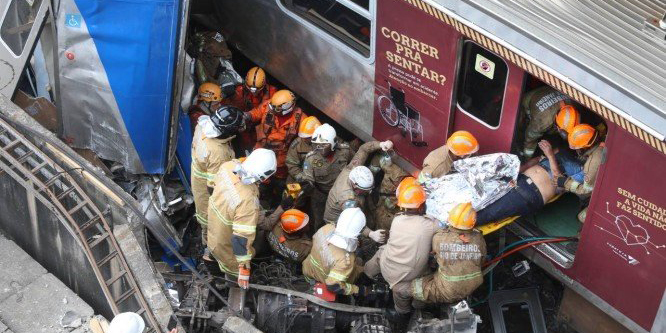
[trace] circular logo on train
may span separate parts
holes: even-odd
[[[492,66],[488,61],[484,59],[479,62],[479,68],[483,71],[487,73],[491,71],[492,70]]]

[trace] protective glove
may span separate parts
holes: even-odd
[[[393,144],[392,141],[388,140],[382,142],[380,142],[379,147],[384,151],[388,151],[392,149],[393,148]]]
[[[369,233],[369,237],[374,241],[377,243],[378,243],[382,244],[386,242],[386,231],[383,229],[377,229],[379,230],[372,231]]]
[[[249,287],[250,271],[250,269],[241,264],[240,266],[239,264],[239,270],[238,281],[237,279],[238,284],[241,289],[248,289]]]

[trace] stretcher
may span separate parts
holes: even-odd
[[[514,216],[512,217],[508,217],[499,221],[494,222],[486,224],[477,228],[476,229],[482,232],[484,236],[496,231],[505,226],[512,223],[517,220],[521,216]],[[546,203],[548,204],[555,201],[561,197],[563,193],[559,193]]]

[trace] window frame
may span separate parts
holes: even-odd
[[[12,56],[17,59],[21,58],[24,53],[26,49],[26,45],[28,44],[28,41],[22,45],[20,54],[16,54],[12,48],[7,43],[4,38],[0,34],[0,43],[2,43],[3,47],[7,49]],[[0,29],[6,20],[9,13],[10,8],[13,2],[18,0],[10,0],[7,5],[2,12],[2,16],[0,16]],[[36,22],[33,22],[30,28],[28,36],[29,37],[33,30]],[[36,14],[38,14],[43,2],[40,2],[37,9]],[[43,0],[41,1],[47,1]]]
[[[467,39],[462,42],[458,66],[458,73],[456,73],[456,86],[455,92],[456,108],[460,111],[484,126],[492,130],[496,130],[500,128],[502,124],[502,119],[504,112],[504,102],[506,98],[508,81],[511,71],[511,69],[506,60],[499,55],[487,49],[481,45],[471,40]],[[459,79],[460,71],[463,71],[465,67],[462,61],[464,60],[464,49],[468,43],[471,43],[494,55],[503,62],[507,69],[504,85],[503,95],[498,124],[494,127],[489,124],[463,108],[458,101],[458,94],[463,87],[459,87],[461,79]]]
[[[335,0],[335,2],[346,7],[355,13],[369,20],[371,33],[370,37],[369,54],[370,55],[366,56],[331,33],[302,15],[294,11],[281,2],[289,2],[293,0],[275,0],[279,8],[286,14],[311,30],[316,34],[335,45],[344,52],[366,64],[372,64],[375,62],[376,20],[376,6],[377,0],[369,0],[369,11],[350,0]]]

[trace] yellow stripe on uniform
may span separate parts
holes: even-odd
[[[422,278],[418,278],[413,281],[412,285],[413,291],[413,297],[418,300],[423,301],[425,300],[423,293],[423,282]]]
[[[200,224],[204,225],[208,225],[208,220],[200,215],[200,214],[196,213],[198,214],[195,214],[195,216]]]
[[[194,164],[194,162],[191,166],[192,175],[197,178],[209,180],[213,180],[215,175],[210,173],[205,172],[198,170]]]
[[[327,277],[330,278],[337,280],[341,282],[345,282],[347,280],[347,276],[336,272],[334,271],[330,271]]]
[[[223,217],[221,213],[220,213],[217,209],[214,205],[212,206],[211,206],[213,210],[216,215],[225,225],[232,226],[232,222]]]
[[[249,261],[253,258],[252,257],[251,255],[244,255],[240,256],[236,255],[236,261],[238,262],[242,262]]]
[[[233,222],[232,229],[233,231],[238,232],[256,232],[256,226],[252,225],[245,225],[234,223]]]

